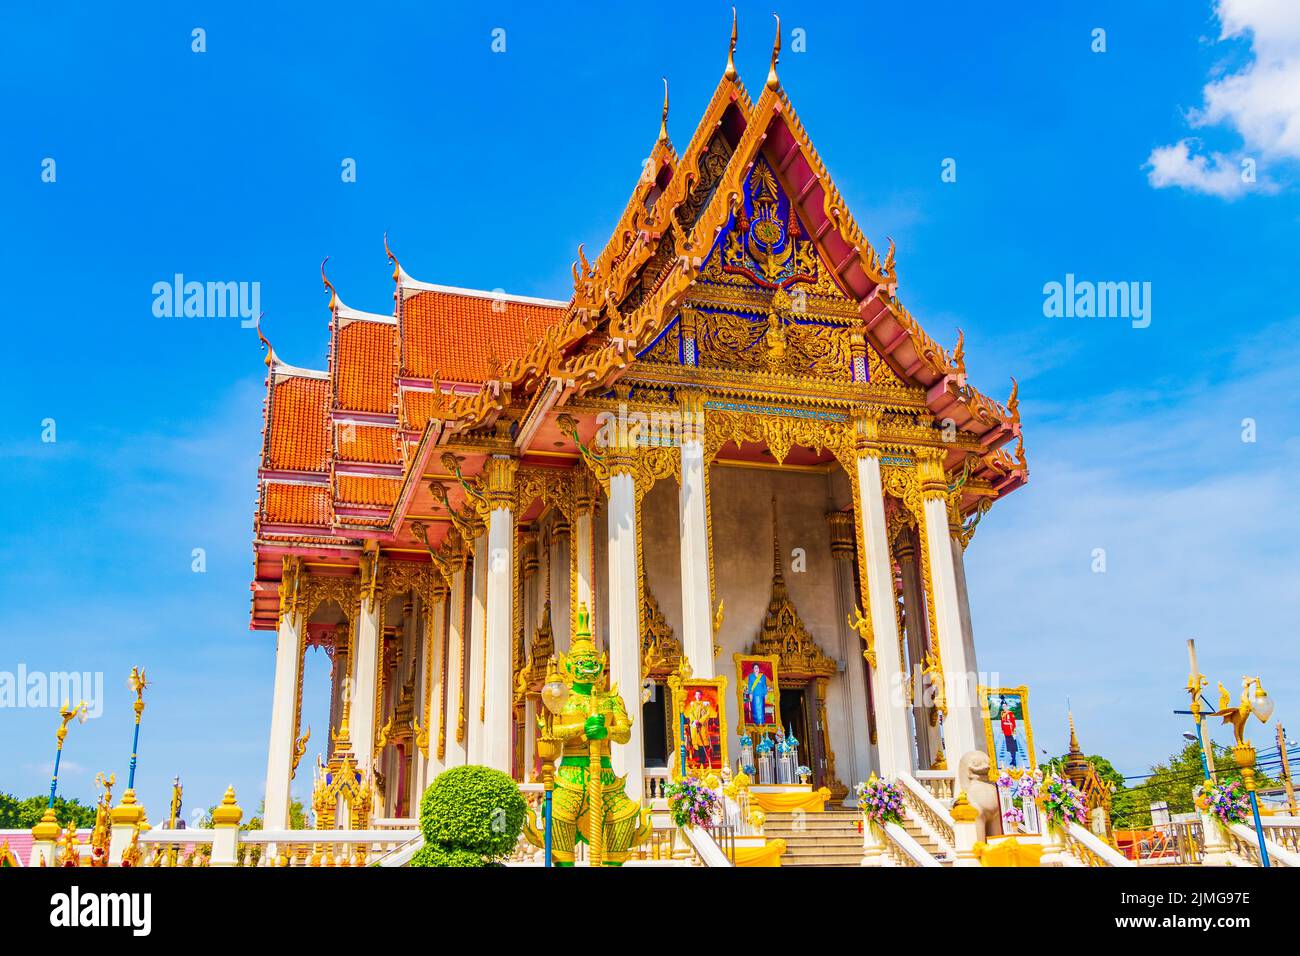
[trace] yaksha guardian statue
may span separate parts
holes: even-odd
[[[625,794],[625,778],[614,775],[610,760],[611,745],[628,743],[633,725],[617,686],[603,690],[606,662],[591,639],[588,611],[584,605],[578,609],[576,630],[568,656],[561,656],[560,668],[570,693],[550,722],[550,737],[559,745],[561,757],[556,769],[552,813],[552,853],[555,866],[573,866],[575,841],[587,842],[592,863],[617,867],[625,861],[631,848],[649,837],[651,826],[648,813]],[[540,846],[534,830],[528,837]]]

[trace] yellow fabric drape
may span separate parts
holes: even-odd
[[[830,796],[830,791],[824,787],[814,791],[764,792],[750,790],[750,799],[766,812],[788,812],[799,810],[806,812],[822,812],[826,801]]]
[[[776,839],[768,841],[764,846],[736,846],[734,864],[738,867],[779,867],[781,863],[781,857],[787,848],[784,840]]]
[[[1022,844],[1014,836],[991,842],[979,842],[974,847],[974,852],[981,865],[987,867],[1039,867],[1043,849],[1039,844]]]

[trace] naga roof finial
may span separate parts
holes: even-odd
[[[328,261],[329,255],[322,260],[321,267],[321,276],[324,287],[330,292],[331,296],[328,308],[332,311],[335,309],[339,301],[339,297],[335,288],[327,277],[325,270],[325,266]]]
[[[265,313],[260,312],[256,321],[255,326],[260,342],[267,352],[264,361],[268,369],[272,368],[275,358],[274,350],[271,344],[260,328],[260,323]]]
[[[397,281],[400,275],[400,265],[397,259],[389,247],[387,240],[387,234],[385,230],[383,237],[384,247],[387,258],[391,261],[394,266],[393,280]]]
[[[668,82],[665,76],[663,77],[664,91],[664,97],[662,111],[661,128],[659,133],[658,142],[668,142],[668,134],[666,125],[669,111],[669,99]]]
[[[774,13],[776,21],[776,33],[766,85],[768,89],[775,91],[780,88],[780,82],[777,73],[777,67],[781,45],[781,32],[779,15]]]
[[[738,37],[736,8],[733,5],[733,23],[730,37],[729,50],[726,67],[724,71],[724,78],[734,82],[738,76],[734,61],[734,55]]]

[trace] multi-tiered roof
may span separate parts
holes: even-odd
[[[867,343],[873,372],[918,394],[934,420],[949,420],[969,440],[954,445],[946,466],[966,467],[966,479],[1000,496],[1022,485],[1027,475],[1022,445],[1013,458],[1001,448],[1020,433],[1015,390],[1005,406],[983,395],[966,381],[961,338],[951,352],[930,338],[898,299],[893,244],[882,258],[858,228],[776,77],[779,35],[767,81],[756,102],[750,99],[729,56],[726,70],[684,152],[676,153],[664,122],[645,168],[610,239],[592,262],[580,246],[568,300],[548,300],[429,284],[412,279],[389,251],[396,286],[393,316],[351,310],[329,283],[330,341],[328,372],[289,367],[270,349],[259,503],[255,524],[256,578],[253,584],[253,628],[274,627],[281,555],[295,554],[325,563],[354,564],[366,541],[378,541],[386,551],[416,559],[438,545],[449,523],[416,533],[411,524],[441,510],[426,481],[449,476],[440,461],[447,444],[455,444],[463,475],[475,475],[488,453],[511,452],[540,465],[578,457],[571,441],[554,419],[574,397],[605,394],[677,315],[703,264],[742,207],[745,180],[760,159],[774,171],[799,223]],[[452,508],[464,501],[454,481],[449,487]],[[772,386],[798,394],[800,381]]]

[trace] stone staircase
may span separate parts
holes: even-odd
[[[860,815],[856,809],[828,806],[824,812],[797,814],[789,812],[771,812],[766,815],[765,833],[768,838],[785,840],[787,849],[780,862],[783,867],[856,867],[861,865],[863,854],[863,838],[859,828]],[[952,866],[952,860],[944,858],[941,849],[911,817],[906,817],[902,827],[927,852],[945,866]]]
[[[860,867],[863,854],[863,839],[858,827],[860,816],[856,810],[828,806],[823,813],[772,812],[767,814],[764,832],[769,839],[780,839],[785,841],[787,849],[781,860],[782,867]]]

